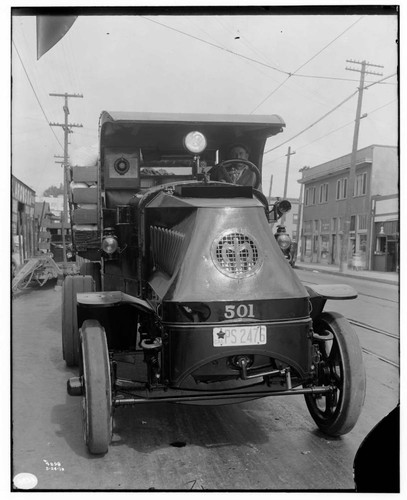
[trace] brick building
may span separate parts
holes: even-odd
[[[398,270],[399,242],[398,193],[399,189],[398,160],[398,147],[390,146],[372,145],[357,151],[355,183],[352,189],[353,196],[348,197],[350,163],[351,155],[349,154],[303,171],[299,182],[303,184],[303,214],[301,224],[301,260],[308,262],[339,264],[343,227],[343,220],[347,203],[351,203],[351,221],[348,256],[348,265],[364,269],[387,271]]]

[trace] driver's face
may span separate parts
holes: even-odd
[[[239,146],[235,146],[230,152],[230,155],[231,159],[243,159],[247,160],[249,156],[249,155],[245,148]]]

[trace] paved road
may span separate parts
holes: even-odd
[[[48,490],[146,490],[150,489],[179,490],[309,490],[322,489],[345,490],[353,488],[352,463],[358,447],[369,430],[398,403],[398,369],[370,355],[365,356],[368,381],[366,401],[360,420],[350,434],[338,439],[328,438],[317,430],[306,408],[303,397],[276,397],[235,405],[212,407],[187,406],[172,404],[142,405],[132,408],[121,408],[116,411],[113,443],[108,454],[101,458],[91,456],[86,452],[81,433],[81,400],[66,395],[66,380],[76,371],[66,368],[61,356],[60,311],[61,290],[49,287],[27,292],[13,299],[13,383],[13,475],[22,472],[33,473],[38,479],[37,489]],[[375,302],[366,313],[371,319],[378,314]],[[344,303],[332,302],[332,306]]]

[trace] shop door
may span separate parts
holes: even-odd
[[[396,248],[397,242],[395,241],[389,241],[388,239],[387,244],[387,269],[385,269],[389,272],[396,272],[397,268],[397,246]]]
[[[335,264],[336,264],[337,259],[336,258],[337,247],[336,244],[336,234],[333,234],[332,237],[332,244],[331,255],[332,263]]]

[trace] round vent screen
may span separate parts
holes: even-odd
[[[220,271],[228,276],[238,278],[249,276],[255,273],[261,267],[261,260],[259,251],[256,243],[253,237],[236,230],[232,230],[225,233],[215,240],[212,246],[212,257],[216,267]]]

